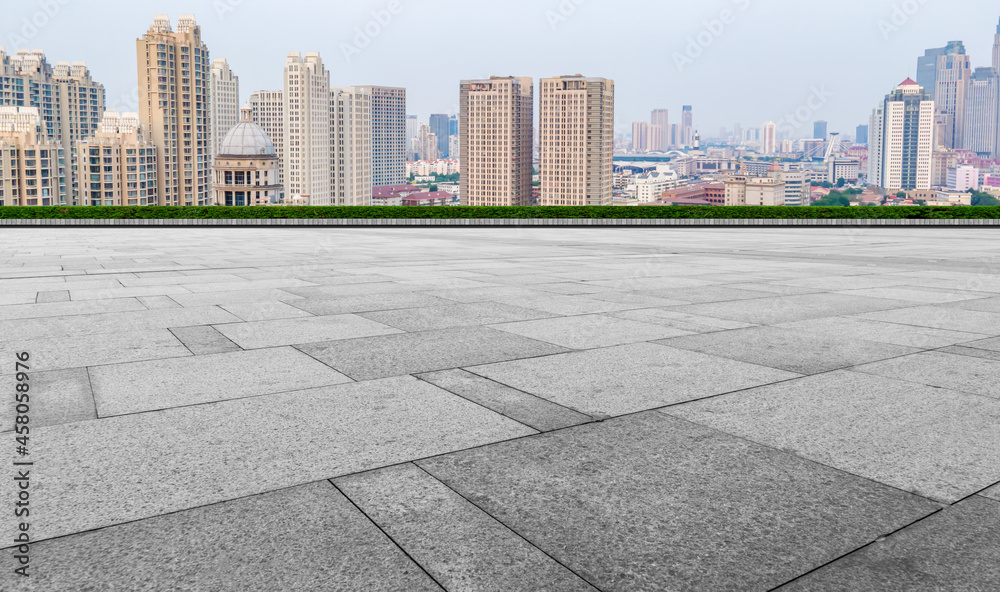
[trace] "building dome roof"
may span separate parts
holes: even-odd
[[[219,156],[277,156],[273,143],[261,127],[250,121],[243,121],[231,130],[225,137],[220,146]]]

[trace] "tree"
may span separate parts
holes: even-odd
[[[826,196],[814,202],[812,205],[820,207],[850,207],[850,198],[838,191],[832,191]]]
[[[906,199],[910,196],[904,191],[901,191],[897,193],[894,196],[900,199]]]
[[[438,190],[438,186],[437,184],[433,184],[429,186],[429,192],[437,192]]]
[[[843,188],[846,184],[846,179],[844,178],[839,178],[836,184],[837,189],[838,188]]]
[[[990,194],[985,192],[973,191],[972,194],[972,200],[971,202],[972,206],[1000,206],[1000,200],[999,200]]]
[[[828,181],[825,181],[821,183],[821,187],[828,189],[830,189],[834,188],[834,184]]]

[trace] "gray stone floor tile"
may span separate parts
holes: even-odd
[[[844,339],[801,330],[772,327],[754,327],[743,329],[667,339],[659,342],[667,346],[704,353],[802,374],[814,374],[919,352],[916,348],[907,347],[854,339]]]
[[[182,286],[142,286],[140,287],[124,287],[108,289],[77,289],[71,288],[71,297],[73,301],[99,300],[103,299],[124,298],[143,296],[170,295],[181,295],[191,293]]]
[[[70,294],[68,290],[58,290],[54,291],[39,291],[36,298],[36,303],[47,303],[70,302]]]
[[[985,336],[980,334],[868,320],[851,317],[831,317],[775,325],[780,328],[803,331],[826,337],[865,340],[918,348],[939,348],[983,338]]]
[[[946,307],[971,311],[975,311],[993,313],[1000,313],[1000,298],[994,297],[993,298],[979,299],[950,303]]]
[[[552,317],[552,314],[496,302],[482,303],[450,303],[444,306],[357,313],[362,317],[382,324],[409,332],[434,330],[481,325],[487,325]]]
[[[90,372],[99,415],[103,417],[122,415],[225,400],[301,390],[347,383],[350,379],[295,349],[287,348],[234,352],[183,358],[110,365],[91,368]]]
[[[156,329],[97,335],[78,335],[67,337],[0,342],[0,359],[12,359],[16,353],[27,352],[31,354],[36,372],[167,358],[189,357],[191,352],[166,329]],[[14,374],[14,365],[1,365],[0,375]]]
[[[493,325],[492,328],[573,349],[586,349],[615,346],[687,335],[692,333],[660,324],[645,323],[602,315],[583,315],[577,316]]]
[[[689,304],[700,303],[733,302],[773,297],[773,295],[756,291],[739,289],[729,286],[708,285],[699,287],[659,290],[646,290],[640,291],[641,294],[668,299],[682,301]]]
[[[434,289],[430,287],[424,288],[404,285],[399,282],[380,282],[374,283],[292,288],[287,288],[283,290],[301,297],[322,299],[341,298],[353,296],[365,296],[373,298],[381,294],[403,293],[419,291],[423,289]]]
[[[218,305],[224,306],[233,304],[264,303],[279,301],[293,302],[302,298],[289,292],[277,289],[267,290],[246,290],[192,294],[183,294],[171,295],[172,299],[185,307],[192,307]]]
[[[751,291],[756,291],[768,294],[785,295],[798,295],[820,293],[828,291],[823,289],[793,286],[783,284],[760,281],[761,282],[741,283],[727,284],[725,287]]]
[[[452,305],[454,301],[435,297],[421,292],[405,292],[364,296],[307,298],[291,301],[295,307],[316,315],[332,315],[418,308],[425,308]]]
[[[255,349],[297,344],[304,344],[344,340],[401,333],[401,330],[354,315],[334,315],[328,316],[273,320],[220,325],[216,327],[221,333],[244,349]]]
[[[241,348],[220,333],[214,327],[201,325],[189,327],[172,328],[171,332],[195,355],[206,355],[240,351]]]
[[[935,290],[934,288],[922,288],[914,286],[902,285],[898,286],[855,290],[843,290],[835,292],[839,294],[890,299],[915,302],[928,305],[959,302],[970,301],[986,298],[990,294],[976,294],[968,292],[948,291]]]
[[[574,426],[593,421],[593,418],[545,400],[460,369],[456,369],[417,375],[421,379],[542,432]]]
[[[20,305],[36,303],[37,297],[37,291],[31,291],[29,292],[8,292],[0,293],[0,306]]]
[[[647,413],[419,461],[419,466],[603,591],[768,590],[935,511],[939,507],[930,501],[659,413]]]
[[[857,371],[910,382],[1000,399],[1000,362],[982,358],[932,351],[864,365],[856,367]]]
[[[244,278],[235,275],[224,273],[213,275],[194,276],[177,273],[153,273],[151,274],[144,274],[140,277],[128,278],[120,280],[121,284],[126,287],[180,285],[232,283],[244,281]],[[220,289],[208,291],[225,291]]]
[[[689,304],[689,302],[656,297],[632,292],[604,292],[586,295],[590,299],[632,305],[636,305],[651,308],[677,306]]]
[[[311,282],[295,279],[249,280],[238,278],[234,281],[225,282],[197,283],[184,284],[184,288],[193,293],[206,293],[251,290],[288,289],[315,286]]]
[[[36,468],[45,487],[34,490],[32,499],[39,509],[32,526],[38,541],[364,471],[537,433],[516,422],[413,377],[397,378],[123,416],[39,429],[33,454],[46,462]],[[0,516],[0,531],[9,533],[14,514]],[[5,480],[0,489],[4,497],[12,495],[13,480]]]
[[[35,570],[27,585],[7,569],[0,574],[0,589],[33,592],[79,592],[83,590],[161,592],[166,590],[272,592],[283,590],[337,591],[360,590],[377,592],[436,591],[439,587],[331,484],[326,481],[199,508],[36,544],[31,548]]]
[[[673,289],[690,288],[713,285],[715,282],[708,281],[695,278],[674,276],[656,277],[644,277],[643,271],[639,271],[632,277],[590,282],[594,285],[621,291],[643,291],[647,293],[651,291],[665,291]]]
[[[844,592],[879,592],[893,590],[905,590],[909,592],[930,592],[948,590],[985,592],[1000,589],[1000,503],[974,496],[923,520],[779,589],[783,592],[807,591]]]
[[[334,484],[438,582],[447,590],[528,590],[596,592],[595,588],[412,463],[336,480]]]
[[[136,299],[150,310],[181,308],[181,305],[179,304],[169,296],[143,296]]]
[[[961,346],[951,346],[936,350],[937,352],[965,356],[987,360],[1000,361],[1000,351],[994,351]]]
[[[313,315],[295,306],[282,302],[260,302],[256,303],[232,304],[222,305],[223,309],[245,321],[251,322],[309,317]],[[301,302],[300,299],[294,302]]]
[[[505,302],[526,308],[530,308],[557,315],[577,315],[600,314],[634,309],[645,308],[644,304],[631,304],[619,302],[612,302],[593,299],[586,295],[570,296],[551,294],[548,295],[524,299],[505,300]]]
[[[1000,502],[1000,482],[998,484],[983,491],[980,495],[987,498]]]
[[[239,318],[217,307],[198,307],[196,308],[142,310],[130,312],[75,315],[60,317],[17,319],[0,321],[0,341],[5,341],[12,338],[29,340],[65,337],[97,336],[110,333],[117,333],[232,322],[239,322]]]
[[[893,310],[856,315],[863,319],[934,328],[983,334],[994,336],[1000,335],[1000,314],[987,312],[963,310],[946,306],[926,306],[899,310]]]
[[[839,371],[671,408],[665,412],[914,493],[950,503],[977,492],[1000,479],[1000,401],[851,371]]]
[[[692,333],[707,333],[752,327],[757,325],[741,322],[677,312],[668,309],[654,308],[644,308],[634,310],[609,313],[609,316],[653,324],[657,324]]]
[[[722,303],[700,304],[678,307],[672,310],[679,312],[764,325],[771,325],[819,318],[849,315],[909,307],[913,306],[912,302],[898,301],[876,298],[868,298],[835,294],[814,294],[810,295],[781,296],[743,301],[736,303]],[[904,315],[906,311],[894,311]]]
[[[30,419],[29,429],[95,419],[97,416],[89,378],[86,367],[73,369],[44,372],[36,372],[29,370],[28,415]],[[0,406],[0,432],[13,432],[17,404],[19,404],[10,388],[10,393],[3,397],[3,402]],[[4,380],[13,380],[8,375]],[[29,359],[28,366],[34,365]]]
[[[989,339],[984,339],[966,342],[961,344],[964,347],[1000,352],[1000,338],[987,338]]]
[[[479,375],[591,416],[600,417],[623,415],[795,378],[800,375],[792,373],[656,344],[638,344],[478,366],[467,370]]]
[[[465,328],[402,334],[300,346],[299,349],[356,380],[366,380],[441,370],[562,353],[568,349],[483,327]]]
[[[517,286],[497,286],[493,287],[472,289],[427,289],[423,294],[451,301],[466,303],[487,302],[503,302],[517,305],[519,301],[534,300],[548,296],[546,293],[528,288]]]

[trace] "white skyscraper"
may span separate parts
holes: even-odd
[[[257,91],[252,94],[249,101],[252,114],[252,121],[263,129],[272,142],[279,162],[279,185],[282,185],[280,198],[284,198],[284,190],[283,186],[285,177],[284,170],[285,163],[284,156],[284,91]]]
[[[777,127],[775,123],[769,120],[768,122],[764,123],[761,129],[760,152],[765,155],[769,155],[774,154],[777,150]]]
[[[216,59],[212,61],[210,93],[213,156],[218,154],[222,141],[231,129],[235,127],[240,121],[240,115],[239,78],[230,69],[228,62],[224,59]]]
[[[287,196],[292,199],[302,198],[309,205],[332,205],[331,173],[330,77],[318,53],[307,53],[304,57],[298,52],[288,54],[284,75],[283,111],[284,147],[284,182]]]
[[[882,106],[875,109],[871,120],[869,154],[869,183],[890,191],[931,189],[935,104],[917,83],[908,78],[886,97]]]
[[[407,131],[406,125],[406,88],[375,86],[362,86],[372,96],[372,168],[373,186],[401,185],[406,179]]]
[[[331,186],[333,194],[333,205],[346,206],[365,206],[371,204],[372,191],[371,96],[366,90],[358,87],[331,88],[330,116],[331,120]]]

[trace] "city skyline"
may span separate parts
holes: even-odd
[[[975,67],[990,66],[997,8],[979,0],[939,5],[914,1],[913,6],[875,5],[852,0],[835,5],[802,7],[790,2],[759,4],[752,0],[726,0],[709,5],[669,7],[671,26],[666,36],[662,24],[635,19],[634,12],[595,0],[537,3],[515,0],[502,6],[467,6],[448,0],[415,11],[404,0],[307,9],[317,18],[299,19],[308,4],[298,0],[284,3],[278,12],[252,0],[164,1],[151,8],[110,0],[97,12],[88,4],[53,2],[47,13],[39,3],[8,7],[8,26],[0,30],[0,44],[13,54],[17,49],[43,49],[52,61],[86,61],[94,77],[108,88],[108,108],[133,112],[135,57],[129,50],[154,14],[195,13],[213,58],[225,58],[240,81],[240,103],[245,103],[253,91],[278,89],[284,60],[289,51],[319,51],[328,65],[333,86],[381,84],[408,88],[408,111],[426,121],[431,113],[458,113],[455,81],[501,74],[536,78],[569,73],[613,78],[618,86],[615,131],[627,134],[633,122],[647,119],[651,109],[666,108],[679,114],[682,104],[695,106],[695,127],[707,139],[721,127],[759,127],[764,121],[786,122],[818,89],[828,100],[794,131],[794,136],[809,137],[814,119],[830,121],[830,130],[848,134],[866,120],[872,106],[903,76],[916,77],[916,59],[927,49],[962,39]],[[736,101],[731,93],[718,93],[719,85],[733,79],[743,84],[767,64],[775,64],[787,74],[753,86]],[[495,52],[492,31],[519,31],[530,50]],[[618,32],[617,24],[629,24],[632,31],[600,44],[578,33],[602,27]],[[273,30],[266,44],[249,42],[245,30],[266,20]],[[825,51],[790,51],[792,47],[825,43],[815,35],[818,27],[839,41]],[[423,68],[411,46],[419,40],[423,55],[446,56]],[[101,32],[102,44],[83,44],[88,25]],[[464,37],[459,33],[481,23],[491,24],[477,35]],[[763,26],[778,27],[772,39],[758,35]],[[366,29],[377,32],[370,41],[356,31]],[[439,27],[439,35],[424,35],[430,25]],[[652,58],[644,63],[633,56]]]

